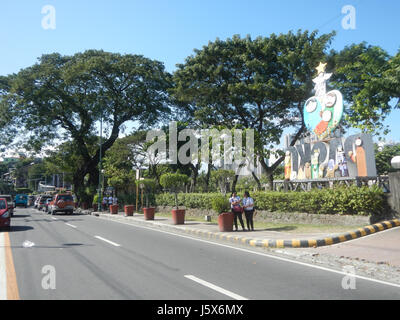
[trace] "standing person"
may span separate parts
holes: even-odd
[[[246,219],[247,227],[250,232],[250,230],[254,231],[254,224],[253,220],[254,210],[254,201],[250,196],[249,192],[246,191],[244,194],[244,197],[242,201],[243,203],[243,207]]]
[[[118,203],[118,199],[115,195],[113,198],[113,205],[117,205]]]
[[[103,196],[102,203],[103,211],[107,211],[107,206],[108,198],[105,196]]]
[[[108,207],[109,209],[112,204],[113,206],[113,197],[110,195],[109,194],[108,201]]]
[[[239,221],[244,232],[245,228],[243,221],[242,216],[243,211],[241,206],[240,205],[240,200],[241,200],[239,196],[237,196],[236,192],[233,192],[229,201],[231,204],[231,208],[232,212],[234,215],[234,221],[235,231],[238,231],[237,219],[239,218]]]

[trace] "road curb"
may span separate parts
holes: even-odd
[[[330,237],[314,239],[257,239],[249,237],[237,235],[236,233],[230,233],[212,232],[204,230],[200,230],[182,225],[178,226],[159,223],[155,221],[149,221],[134,219],[122,216],[115,216],[107,214],[91,213],[94,215],[104,219],[115,220],[120,220],[125,222],[129,221],[130,224],[137,224],[144,225],[148,227],[155,227],[159,229],[193,235],[208,239],[228,241],[228,242],[255,247],[272,248],[304,248],[328,246],[352,240],[392,228],[400,226],[400,219],[389,220],[359,228],[353,231]]]

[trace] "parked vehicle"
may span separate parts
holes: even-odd
[[[51,198],[47,199],[46,199],[43,209],[43,211],[48,212],[49,212],[48,208],[50,203],[52,200]]]
[[[28,206],[34,206],[35,198],[35,196],[31,195],[29,195],[28,198]]]
[[[15,197],[15,207],[22,206],[26,208],[27,208],[28,204],[28,196],[25,194],[17,194]]]
[[[49,213],[53,215],[58,212],[63,212],[71,214],[73,214],[74,208],[74,200],[72,195],[70,194],[56,194],[52,201],[50,202],[49,207]]]
[[[6,199],[8,208],[8,211],[11,216],[13,216],[14,212],[14,201],[12,195],[0,195],[0,198],[2,198]]]
[[[34,204],[34,208],[38,209],[39,207],[39,205],[40,199],[42,195],[37,195],[35,198]]]
[[[7,230],[10,230],[11,226],[11,215],[9,210],[8,203],[6,198],[0,198],[0,228],[3,228]]]
[[[39,199],[37,208],[38,210],[42,210],[44,207],[47,199],[50,199],[50,201],[53,197],[50,195],[41,195]]]

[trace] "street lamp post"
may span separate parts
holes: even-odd
[[[98,193],[98,210],[100,211],[102,210],[101,205],[101,185],[102,167],[102,129],[103,119],[103,115],[101,115],[100,128],[100,136],[99,155],[99,174]]]

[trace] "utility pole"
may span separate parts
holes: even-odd
[[[98,193],[98,211],[102,212],[101,203],[101,185],[102,167],[102,131],[103,117],[103,113],[101,114],[100,129],[100,137],[99,156],[99,174]]]

